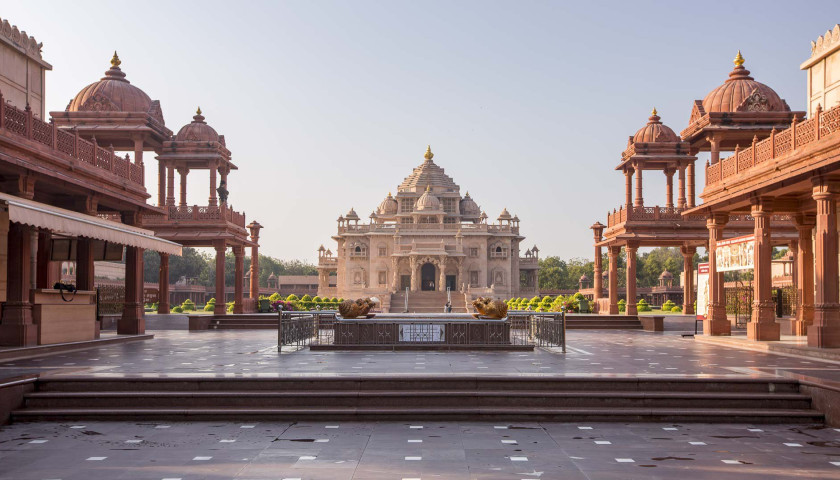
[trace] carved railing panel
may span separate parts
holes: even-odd
[[[63,153],[73,156],[74,150],[75,136],[63,130],[58,129],[56,133],[57,133],[57,149]]]
[[[52,125],[34,117],[32,123],[33,139],[38,142],[51,147],[53,139],[52,132],[53,134],[53,129]]]
[[[24,136],[26,135],[26,113],[12,106],[6,105],[4,108],[4,116],[5,128],[16,134]]]

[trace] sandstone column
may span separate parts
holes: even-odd
[[[816,286],[813,324],[808,328],[808,345],[812,347],[840,347],[840,309],[838,287],[838,259],[837,206],[836,195],[838,191],[838,184],[818,177],[814,182],[812,195],[817,205],[816,224],[814,250],[816,262],[815,274]]]
[[[707,222],[707,227],[709,231],[709,301],[708,314],[704,324],[704,334],[718,336],[731,334],[731,326],[727,316],[723,287],[723,273],[717,273],[716,245],[718,241],[722,240],[724,227],[728,221],[728,214],[724,213],[711,214]]]
[[[673,180],[674,170],[669,168],[664,171],[666,178],[666,208],[671,209],[674,207],[673,198]]]
[[[815,216],[811,214],[798,214],[794,218],[798,234],[796,266],[797,270],[797,318],[794,324],[794,334],[798,336],[806,336],[809,326],[813,324],[814,316],[814,259],[812,237],[812,233],[815,223]]]
[[[625,168],[625,204],[627,209],[631,208],[633,204],[632,184],[633,170],[630,168]]]
[[[414,292],[418,291],[419,280],[417,258],[415,257],[410,257],[410,268],[411,272],[410,287],[410,291]]]
[[[160,253],[159,284],[159,293],[158,314],[166,314],[170,312],[169,277],[169,254],[164,253]]]
[[[215,243],[214,247],[216,251],[215,280],[215,294],[216,302],[214,312],[215,315],[226,315],[225,280],[225,256],[226,246],[223,241]]]
[[[617,263],[621,247],[612,245],[608,247],[609,273],[609,314],[614,315],[618,314],[618,271]]]
[[[772,279],[771,268],[772,254],[770,217],[772,212],[769,207],[773,199],[767,198],[759,198],[752,203],[751,214],[754,219],[754,234],[755,238],[754,261],[753,306],[751,321],[747,325],[748,340],[766,340],[771,341],[780,339],[780,325],[776,323],[775,306],[772,296]]]
[[[37,333],[38,327],[33,323],[30,299],[31,279],[30,260],[31,252],[30,233],[31,227],[23,224],[10,222],[8,236],[7,281],[7,296],[2,312],[2,322],[0,322],[0,345],[7,346],[28,346],[37,345],[38,341]]]
[[[258,303],[259,295],[259,234],[262,227],[258,222],[252,221],[248,226],[250,233],[250,239],[254,244],[251,248],[251,254],[249,295],[251,299],[255,299]],[[328,277],[326,287],[329,287]],[[254,306],[258,308],[258,304]]]
[[[143,249],[126,245],[126,251],[125,298],[122,316],[118,322],[117,333],[135,335],[145,333],[145,323],[143,305],[143,277],[144,273],[143,260]],[[134,226],[138,225],[138,212],[123,212],[123,223]]]
[[[696,252],[696,247],[686,245],[682,245],[681,250],[684,262],[683,305],[683,314],[689,315],[694,314],[694,284],[693,259]]]
[[[679,172],[678,183],[678,194],[677,207],[680,209],[684,209],[686,206],[686,166],[680,166],[678,172]]]
[[[90,239],[83,237],[78,237],[77,242],[76,275],[76,285],[77,289],[85,291],[94,290],[94,279],[95,275],[92,242]]]
[[[695,208],[695,164],[692,160],[687,166],[687,183],[688,195],[686,201],[686,208]]]
[[[637,244],[628,242],[625,247],[626,255],[626,311],[625,310],[626,315],[637,315],[636,294],[636,277],[637,255],[636,255],[638,246]]]
[[[641,164],[637,163],[635,166],[636,184],[636,197],[634,202],[634,206],[639,207],[643,207],[644,203],[643,196],[643,185],[642,180],[643,178]]]
[[[446,292],[445,277],[445,258],[441,258],[439,269],[439,282],[438,291],[442,292]]]
[[[174,184],[175,176],[175,168],[171,165],[167,165],[167,187],[166,206],[175,206],[175,188]]]
[[[210,195],[208,201],[208,206],[217,206],[216,177],[216,169],[213,165],[209,170],[210,176],[210,187],[209,185]]]
[[[233,313],[238,314],[244,313],[244,294],[243,289],[244,277],[244,246],[238,245],[232,248],[235,260],[234,301],[234,306]]]
[[[180,175],[180,200],[179,204],[182,208],[187,206],[187,201],[186,197],[187,193],[187,176],[190,170],[186,168],[179,168],[178,171]]]
[[[38,235],[36,281],[36,288],[40,288],[45,289],[52,288],[55,283],[58,279],[54,274],[53,262],[51,260],[50,253],[51,240],[52,236],[50,230],[39,230]]]
[[[158,197],[158,206],[164,206],[166,201],[167,172],[167,170],[163,162],[159,162],[159,174]]]

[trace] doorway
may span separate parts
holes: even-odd
[[[446,275],[446,288],[452,291],[456,291],[456,275]]]
[[[431,263],[425,263],[421,268],[421,291],[433,291],[436,289],[435,276],[435,266]]]
[[[400,290],[404,291],[411,288],[411,275],[401,275],[400,278]]]

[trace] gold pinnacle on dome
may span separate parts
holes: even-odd
[[[734,60],[733,61],[736,66],[736,67],[740,67],[744,64],[745,60],[741,53],[739,49]]]
[[[431,188],[430,184],[427,184],[427,187],[425,191],[427,192],[431,192]]]
[[[657,116],[658,114],[658,113],[655,107],[654,107],[651,112],[652,117],[653,116]]]
[[[200,105],[197,109],[196,113],[197,115],[201,115],[202,113],[201,108],[200,110]]]
[[[121,62],[119,58],[116,49],[112,58],[110,64],[111,62],[112,67],[119,67],[120,64],[121,66]]]
[[[434,156],[435,155],[431,152],[430,145],[427,145],[427,149],[424,156],[427,160],[431,161]]]

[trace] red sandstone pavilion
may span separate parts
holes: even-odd
[[[0,301],[4,302],[0,324],[0,345],[25,346],[97,339],[99,334],[94,283],[94,260],[121,260],[125,249],[126,276],[124,310],[118,324],[119,334],[139,334],[146,330],[143,315],[143,250],[160,252],[160,311],[168,312],[168,259],[171,254],[180,255],[182,244],[216,248],[216,298],[224,299],[224,257],[229,246],[235,254],[235,312],[253,311],[258,292],[257,275],[251,274],[250,299],[244,299],[243,280],[244,248],[250,246],[252,258],[258,259],[259,222],[246,226],[245,215],[234,210],[227,202],[226,176],[235,168],[223,137],[207,124],[200,111],[175,135],[166,127],[160,103],[128,81],[115,52],[105,76],[80,90],[63,111],[54,111],[46,118],[44,95],[45,73],[53,67],[42,59],[40,43],[4,20],[0,31],[0,141],[0,256],[4,265],[0,272]],[[207,206],[190,206],[186,204],[187,176],[193,170],[209,170],[210,188]],[[149,205],[144,172],[144,152],[154,152],[159,162],[158,206]],[[53,289],[62,260],[76,260],[76,294]],[[176,205],[174,182],[176,170],[180,176],[180,201]],[[215,313],[224,315],[224,301],[219,301]],[[252,262],[251,271],[258,271],[257,261]],[[223,181],[217,190],[217,172]]]
[[[602,313],[618,313],[617,257],[622,247],[627,250],[627,314],[635,314],[635,277],[636,249],[641,246],[680,246],[685,259],[684,313],[693,313],[692,258],[697,246],[704,246],[709,253],[709,308],[704,321],[705,335],[729,335],[732,329],[726,314],[722,272],[718,271],[717,247],[723,239],[754,234],[753,314],[746,328],[749,340],[780,340],[780,329],[771,295],[771,254],[773,245],[786,245],[795,253],[797,298],[796,319],[791,328],[794,335],[807,336],[809,347],[840,347],[840,273],[838,269],[837,200],[840,190],[840,25],[813,42],[811,58],[800,66],[808,75],[808,112],[794,111],[768,86],[756,81],[744,67],[744,59],[739,52],[729,79],[693,105],[688,126],[678,135],[661,123],[655,109],[647,124],[631,138],[617,168],[626,174],[625,206],[608,215],[607,226],[597,223],[592,226],[595,238],[595,295]],[[667,178],[665,207],[647,207],[642,197],[642,171],[661,170]],[[710,158],[705,167],[705,187],[700,195],[704,203],[695,206],[694,195],[696,153],[710,151]],[[602,299],[601,247],[609,248],[609,296]],[[679,172],[679,193],[676,206],[673,202],[673,173]],[[733,152],[731,157],[720,159],[720,152]],[[636,182],[633,200],[632,178],[635,173]]]

